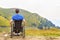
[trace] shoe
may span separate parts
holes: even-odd
[[[17,36],[20,36],[20,33],[17,33]]]

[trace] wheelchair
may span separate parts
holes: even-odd
[[[25,27],[22,26],[22,21],[24,20],[14,20],[13,24],[11,26],[11,38],[15,35],[13,33],[19,34],[18,33],[22,32],[22,37],[25,38]]]

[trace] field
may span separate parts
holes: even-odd
[[[60,29],[54,28],[49,29],[45,30],[44,29],[42,30],[35,28],[29,28],[25,29],[25,35],[28,36],[60,36]],[[2,27],[4,28],[0,28],[0,33],[5,33],[3,32],[9,33],[10,31],[10,27]]]
[[[53,28],[46,30],[41,30],[34,28],[29,28],[25,29],[25,35],[26,35],[25,39],[23,39],[19,37],[15,37],[11,39],[10,37],[6,37],[8,38],[4,37],[5,34],[9,34],[10,32],[10,27],[2,27],[4,28],[0,28],[0,40],[9,40],[7,39],[12,40],[60,40],[60,29]]]

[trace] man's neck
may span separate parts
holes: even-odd
[[[15,13],[18,14],[20,13]]]

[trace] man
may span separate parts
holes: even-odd
[[[23,16],[19,14],[19,9],[17,9],[15,10],[16,14],[12,16],[12,19],[10,20],[10,24],[12,24],[14,20],[23,20],[24,24],[25,22],[25,20]]]
[[[23,20],[24,25],[25,27],[25,21],[24,17],[20,14],[19,13],[19,9],[16,9],[15,12],[16,12],[14,16],[13,14],[11,21],[10,22],[11,26],[15,19],[16,20]],[[17,33],[17,35],[18,35],[18,34]]]

